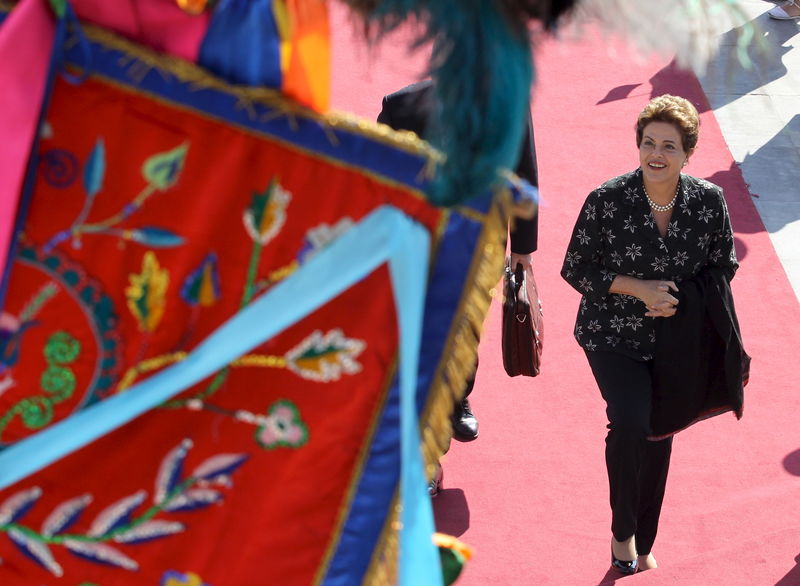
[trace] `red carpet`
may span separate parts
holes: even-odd
[[[480,439],[470,444],[455,444],[445,459],[445,489],[434,503],[439,530],[459,536],[477,551],[458,585],[592,585],[613,583],[617,575],[608,573],[610,524],[603,456],[605,428],[604,406],[585,360],[571,333],[579,297],[558,275],[569,234],[583,199],[599,182],[634,168],[638,163],[633,127],[637,113],[652,95],[670,92],[692,99],[703,113],[699,147],[686,172],[724,186],[733,221],[741,265],[733,287],[746,348],[753,358],[751,381],[745,392],[744,418],[737,422],[731,414],[704,422],[677,435],[659,537],[654,550],[661,568],[624,579],[626,584],[751,586],[800,584],[800,404],[795,386],[797,361],[790,349],[800,348],[800,308],[696,78],[669,70],[666,58],[639,62],[625,56],[626,48],[594,38],[581,42],[548,42],[537,50],[537,80],[533,112],[543,197],[539,249],[533,260],[544,303],[546,331],[543,374],[535,379],[507,378],[500,359],[499,308],[495,303],[486,323],[481,348],[481,364],[472,403],[481,425]],[[342,14],[337,14],[333,106],[374,119],[384,94],[415,80],[423,67],[424,55],[409,58],[400,40],[383,44],[373,55],[364,48]]]

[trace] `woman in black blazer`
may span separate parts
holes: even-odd
[[[657,566],[651,551],[656,535],[670,460],[672,435],[682,427],[671,428],[660,436],[652,432],[654,405],[660,405],[662,375],[658,371],[669,371],[684,377],[679,387],[693,386],[701,394],[716,390],[713,381],[727,378],[722,370],[705,372],[699,381],[700,369],[688,370],[691,355],[686,360],[674,358],[689,341],[678,344],[669,332],[689,315],[694,320],[704,320],[711,304],[701,299],[699,303],[706,311],[697,311],[699,294],[689,304],[686,293],[704,286],[710,296],[715,286],[729,300],[729,282],[738,267],[728,209],[720,187],[680,172],[696,148],[700,121],[694,105],[682,98],[666,95],[652,99],[638,117],[636,135],[640,166],[636,170],[607,181],[589,194],[578,216],[560,274],[582,295],[574,332],[576,340],[583,348],[607,406],[608,426],[606,457],[612,514],[612,566],[625,575]],[[691,398],[692,405],[669,406],[669,413],[681,416],[681,427],[731,409],[741,416],[741,379],[730,381],[721,398],[710,403],[702,397]],[[712,334],[700,344],[703,353],[724,338]],[[672,383],[668,400],[682,395]],[[708,355],[724,356],[725,348],[709,350]],[[747,359],[740,347],[732,355]],[[697,331],[711,331],[702,321]],[[664,350],[656,341],[673,346]]]

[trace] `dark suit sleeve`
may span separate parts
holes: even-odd
[[[527,254],[535,251],[538,246],[538,207],[534,217],[528,220],[519,218],[513,219],[512,229],[510,233],[511,247],[511,252],[521,254]],[[529,113],[518,164],[516,170],[517,175],[526,180],[534,186],[538,187],[538,170],[535,147],[532,119]]]

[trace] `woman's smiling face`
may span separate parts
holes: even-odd
[[[684,151],[681,134],[675,126],[667,122],[654,121],[645,126],[639,148],[640,164],[644,177],[648,184],[665,184],[674,187],[684,164],[691,152]]]

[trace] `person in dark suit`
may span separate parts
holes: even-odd
[[[396,130],[410,130],[422,138],[427,138],[426,132],[429,128],[428,122],[435,107],[435,98],[432,81],[428,80],[410,85],[384,97],[381,111],[378,117],[378,122],[386,124]],[[511,266],[515,267],[518,263],[527,269],[531,264],[531,254],[537,249],[538,239],[538,211],[531,219],[515,218],[510,234],[511,246]],[[475,373],[468,380],[463,399],[455,405],[452,418],[454,439],[464,442],[472,441],[478,437],[478,421],[472,412],[468,398],[474,386]],[[534,141],[532,121],[529,113],[516,171],[517,175],[538,188],[538,173]],[[434,496],[438,490],[439,484],[435,481],[431,491]]]

